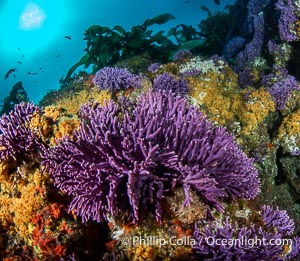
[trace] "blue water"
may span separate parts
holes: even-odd
[[[205,5],[212,11],[222,10],[226,4],[232,4],[234,0],[223,0],[219,6],[212,0],[203,1],[189,0],[89,0],[38,0],[34,1],[16,0],[5,0],[0,2],[0,97],[0,101],[6,97],[14,84],[21,81],[31,101],[38,103],[49,89],[59,89],[59,79],[67,73],[68,69],[84,55],[85,42],[83,38],[84,31],[93,24],[112,27],[119,24],[128,30],[133,26],[142,24],[145,19],[150,18],[162,13],[172,13],[177,19],[160,26],[159,30],[166,30],[179,24],[193,25],[196,29],[200,21],[207,17],[207,13],[200,9],[200,5]],[[4,81],[4,77],[8,70],[13,68],[17,70]],[[71,40],[64,37],[71,36]]]

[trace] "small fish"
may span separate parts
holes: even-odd
[[[71,40],[71,36],[67,36],[67,35],[63,38]]]
[[[56,55],[57,59],[58,58],[62,55]]]
[[[11,74],[17,70],[15,68],[11,68],[13,69],[8,70],[6,74],[5,75],[4,80],[6,80],[10,75]]]
[[[220,0],[214,0],[214,1],[216,5],[220,5]]]
[[[22,64],[22,62],[21,61],[17,61],[17,63]]]
[[[35,72],[28,72],[27,75],[37,75],[39,73]]]

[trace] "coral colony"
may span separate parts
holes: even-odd
[[[285,260],[279,258],[282,253],[282,246],[274,244],[270,242],[277,240],[278,242],[283,239],[285,235],[292,234],[294,230],[294,223],[287,214],[286,212],[270,206],[264,205],[262,208],[262,226],[256,227],[254,224],[249,227],[241,227],[236,223],[232,224],[227,216],[225,221],[221,224],[214,224],[210,223],[204,226],[201,232],[197,226],[194,233],[195,240],[198,242],[193,248],[193,254],[202,260],[274,260]],[[298,256],[297,246],[298,248],[300,243],[299,238],[289,239],[293,246],[293,250],[289,250],[286,258],[290,259]],[[219,244],[217,240],[227,242],[227,244]]]
[[[205,5],[200,8],[208,13],[208,18],[200,22],[198,31],[191,26],[181,24],[165,32],[154,33],[147,28],[154,24],[161,25],[175,18],[170,14],[161,14],[127,31],[119,25],[111,28],[94,25],[86,30],[87,52],[78,63],[71,67],[60,89],[46,94],[39,106],[29,103],[16,104],[12,110],[0,117],[0,256],[5,260],[137,260],[269,260],[299,260],[300,240],[300,179],[300,99],[299,80],[300,2],[288,0],[269,1],[251,0],[240,0],[223,12],[212,13]],[[94,67],[93,75],[83,72],[72,74],[79,65]]]
[[[180,50],[175,53],[173,57],[173,61],[179,61],[184,60],[190,58],[192,58],[192,53],[191,51],[187,49],[182,49],[184,50]]]
[[[66,192],[74,197],[69,209],[76,209],[84,222],[90,219],[98,221],[107,220],[107,215],[114,216],[121,215],[122,210],[128,212],[131,222],[136,223],[145,211],[145,207],[155,210],[156,221],[161,221],[164,214],[162,204],[164,198],[174,192],[175,187],[183,187],[186,199],[184,205],[189,205],[191,199],[189,195],[190,190],[195,190],[207,204],[217,209],[222,210],[221,198],[253,198],[259,192],[259,178],[251,160],[246,157],[234,142],[233,137],[221,127],[215,127],[207,121],[197,108],[188,106],[185,99],[177,97],[173,94],[161,91],[155,94],[150,92],[141,97],[131,114],[127,111],[120,112],[119,106],[112,102],[103,107],[93,104],[93,109],[84,107],[85,117],[79,130],[75,131],[74,138],[65,138],[55,147],[45,153],[43,164],[48,172],[54,177],[54,184],[60,189]],[[122,114],[122,122],[118,117],[118,113]]]
[[[35,113],[41,113],[41,109],[33,104],[31,103],[22,103],[15,106],[14,110],[7,115],[3,115],[0,119],[0,132],[1,130],[0,141],[1,147],[0,154],[0,158],[6,160],[10,157],[17,158],[21,158],[21,156],[35,154],[40,146],[40,143],[29,126],[30,120]]]
[[[186,80],[180,78],[176,78],[176,77],[167,72],[164,72],[156,77],[153,82],[153,90],[157,91],[160,90],[166,90],[171,91],[174,93],[184,95],[188,93],[188,88],[189,90],[188,83]]]
[[[94,84],[98,86],[100,90],[107,89],[111,91],[111,92],[115,92],[121,90],[125,90],[131,87],[139,88],[141,85],[141,76],[135,75],[123,68],[105,67],[97,71],[97,72],[93,80]]]

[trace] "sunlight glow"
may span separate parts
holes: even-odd
[[[31,3],[28,3],[22,12],[22,14],[20,16],[19,24],[19,28],[23,30],[32,30],[37,29],[41,27],[46,17],[46,16],[43,10],[40,6],[34,3],[30,2]]]
[[[63,39],[64,34],[67,34],[66,29],[69,20],[70,8],[70,0],[53,0],[49,1],[43,0],[34,0],[30,1],[24,0],[6,0],[2,5],[0,11],[0,48],[7,57],[15,57],[21,54],[27,58],[36,56],[47,49],[60,38]]]

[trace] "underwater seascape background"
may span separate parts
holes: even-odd
[[[0,259],[4,261],[35,260],[73,261],[90,260],[142,261],[215,260],[270,261],[300,261],[300,0],[213,0],[207,1],[185,0],[100,1],[40,0],[33,1],[13,0],[0,1],[0,168]]]
[[[201,9],[200,5],[205,4],[211,11],[222,10],[224,6],[233,2],[233,0],[221,1],[220,5],[216,5],[213,0],[204,2],[192,0],[188,1],[178,0],[150,1],[146,0],[140,1],[118,1],[114,0],[88,1],[81,0],[75,1],[68,0],[62,1],[58,0],[46,1],[2,0],[0,4],[0,24],[1,28],[0,37],[0,56],[2,61],[0,65],[1,84],[0,93],[0,100],[7,96],[13,85],[17,82],[21,81],[31,101],[38,103],[48,90],[60,88],[59,79],[66,75],[69,68],[83,55],[86,44],[83,40],[83,33],[91,25],[98,25],[112,27],[119,24],[128,31],[132,26],[141,24],[144,20],[151,18],[162,13],[170,13],[177,18],[158,28],[153,25],[153,30],[167,30],[178,24],[182,24],[197,26],[201,20],[207,17],[207,13]],[[16,72],[4,81],[4,76],[10,68],[15,68]],[[29,23],[26,13],[33,13],[33,22]],[[71,35],[71,40],[63,37]],[[30,72],[38,75],[28,74]]]

